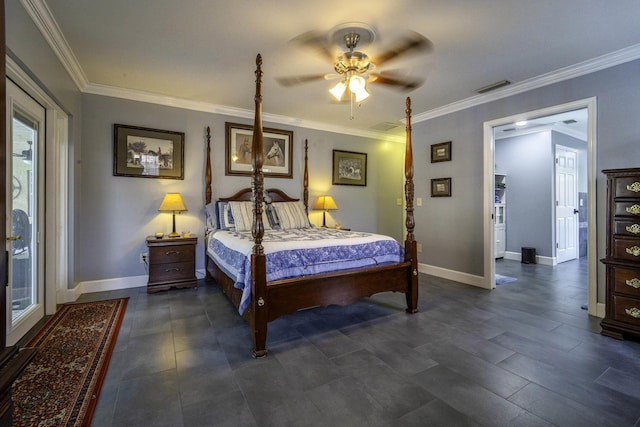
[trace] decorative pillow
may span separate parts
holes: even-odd
[[[273,203],[267,203],[266,206],[265,210],[267,217],[269,223],[272,229],[279,229],[280,227],[278,218],[277,213],[275,209],[272,204]]]
[[[206,228],[209,229],[216,229],[217,227],[217,223],[215,209],[215,203],[210,203],[205,206]]]
[[[229,202],[225,201],[217,201],[215,206],[216,222],[216,228],[222,230],[234,230],[235,226],[233,216],[229,207]]]
[[[231,210],[236,231],[251,231],[253,223],[253,202],[247,201],[229,201],[229,208]],[[271,229],[265,209],[263,209],[262,219],[264,230]]]
[[[271,204],[276,211],[280,227],[282,230],[302,228],[306,228],[310,227],[309,221],[300,202],[275,202]]]

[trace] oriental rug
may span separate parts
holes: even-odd
[[[13,384],[12,393],[14,407],[13,416],[13,426],[89,426],[97,403],[98,397],[126,308],[128,298],[122,298],[95,302],[64,304],[29,343],[25,347],[37,347],[37,354]]]

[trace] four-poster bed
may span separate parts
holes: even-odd
[[[207,276],[214,279],[250,325],[254,357],[266,356],[267,323],[282,315],[289,314],[301,309],[319,306],[352,304],[361,298],[385,291],[403,292],[406,296],[407,312],[417,313],[418,291],[418,275],[416,243],[414,239],[414,197],[410,97],[406,101],[406,148],[405,157],[406,239],[403,247],[389,237],[364,233],[353,233],[334,230],[328,233],[344,233],[339,235],[330,235],[331,249],[322,251],[323,257],[332,252],[367,252],[360,256],[364,261],[363,267],[350,266],[338,271],[327,271],[324,266],[334,263],[333,258],[310,273],[281,278],[271,270],[273,262],[272,233],[277,234],[266,221],[265,201],[278,208],[290,203],[299,203],[297,198],[292,197],[277,189],[264,189],[263,163],[262,90],[262,59],[259,54],[256,58],[256,82],[254,127],[252,146],[252,187],[244,189],[229,197],[217,199],[230,204],[241,201],[250,202],[252,217],[250,233],[246,232],[244,237],[251,240],[250,250],[246,252],[246,270],[242,273],[247,281],[244,285],[238,282],[238,277],[230,277],[230,267],[213,254],[213,248],[220,247],[227,251],[219,240],[210,239],[206,246],[206,264]],[[211,183],[210,132],[207,128],[206,195],[207,206],[212,205]],[[308,187],[307,146],[305,141],[305,158],[303,182],[303,200],[305,217],[308,209]],[[294,227],[286,227],[284,240],[296,240],[302,232]],[[389,247],[393,251],[392,245],[398,246],[395,255],[376,253],[380,247]],[[223,239],[237,233],[214,233]],[[353,238],[354,246],[342,246]],[[306,232],[314,235],[314,229],[307,228]],[[375,242],[370,245],[369,238],[376,238]],[[307,250],[316,254],[319,248]],[[375,253],[370,254],[371,247],[376,247]],[[265,227],[269,234],[265,238]],[[303,271],[309,266],[301,266]],[[295,260],[304,259],[302,255]],[[234,204],[234,210],[240,205]]]

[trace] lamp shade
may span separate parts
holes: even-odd
[[[331,196],[330,196],[324,195],[326,196],[319,196],[313,206],[313,209],[318,210],[337,210],[338,208],[335,202]]]
[[[187,211],[187,208],[182,198],[180,193],[167,193],[164,198],[158,211],[165,211],[176,212]]]

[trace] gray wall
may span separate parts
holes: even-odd
[[[203,232],[204,228],[204,175],[206,142],[205,129],[210,125],[212,137],[213,198],[234,194],[239,189],[250,186],[250,177],[225,176],[225,121],[252,124],[249,120],[95,95],[84,94],[83,101],[82,141],[83,145],[82,172],[82,208],[77,222],[79,254],[77,260],[76,281],[100,280],[141,275],[145,274],[144,266],[139,263],[139,253],[146,251],[145,237],[157,231],[169,232],[171,228],[171,215],[157,212],[165,192],[181,192],[189,211],[176,217],[177,231],[189,230],[200,238],[197,250],[197,268],[204,268]],[[340,210],[330,212],[326,223],[331,226],[338,221],[344,228],[389,234],[402,240],[402,206],[395,206],[395,199],[403,196],[403,174],[404,144],[383,142],[370,139],[273,124],[265,122],[264,126],[293,131],[293,179],[265,178],[265,188],[278,187],[295,196],[302,197],[302,180],[305,138],[309,143],[310,206],[318,195],[331,194]],[[185,132],[185,180],[172,180],[113,176],[113,123]],[[338,149],[368,153],[367,187],[331,186],[332,149]],[[321,224],[321,212],[311,210],[309,219],[317,225]]]
[[[497,167],[497,172],[506,174],[506,232],[507,252],[520,252],[520,248],[524,246],[536,248],[537,255],[552,257],[553,191],[553,152],[550,132],[540,132],[498,140],[495,145],[495,163]]]
[[[428,197],[430,178],[453,176],[453,196],[446,199],[426,199],[425,206],[416,209],[416,237],[423,245],[423,251],[419,256],[420,262],[465,273],[483,275],[484,244],[483,235],[483,122],[597,96],[597,170],[640,166],[640,123],[636,118],[640,109],[640,60],[628,63],[481,105],[414,124],[413,129],[418,163],[426,166],[416,170],[416,197]],[[597,222],[598,260],[605,255],[606,183],[604,175],[599,172],[597,176]],[[453,161],[429,165],[428,155],[430,144],[453,140]],[[604,301],[604,269],[598,265],[598,300]]]
[[[587,160],[586,143],[568,135],[553,131],[545,131],[496,140],[495,145],[495,156],[496,172],[507,174],[506,209],[506,231],[507,251],[520,253],[522,247],[534,247],[538,256],[555,257],[555,239],[553,234],[554,212],[554,168],[555,146],[559,144],[578,150],[579,173],[578,178],[578,191],[587,191]]]

